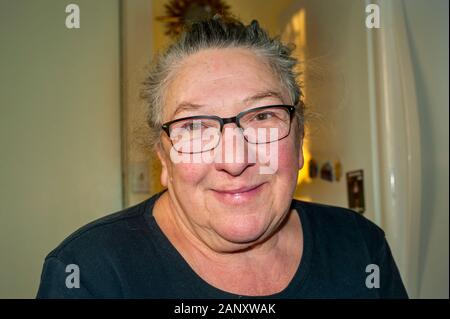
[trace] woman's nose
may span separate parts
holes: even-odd
[[[233,176],[238,176],[244,172],[246,168],[255,165],[255,161],[249,155],[248,149],[249,145],[245,140],[241,130],[234,124],[224,127],[219,145],[217,149],[215,161],[216,169],[225,171]]]

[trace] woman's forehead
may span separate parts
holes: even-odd
[[[205,49],[184,58],[184,60],[180,62],[179,74],[195,72],[196,73],[207,73],[218,78],[231,76],[233,70],[234,71],[254,69],[271,73],[271,70],[265,58],[257,55],[249,49],[241,48],[221,48],[217,49]]]
[[[174,114],[175,107],[187,105],[215,105],[229,102],[247,104],[257,99],[252,97],[285,100],[287,92],[282,87],[278,77],[264,60],[249,50],[245,49],[214,49],[204,50],[186,58],[172,79],[167,93],[165,106],[169,114]]]

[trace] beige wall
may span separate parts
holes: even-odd
[[[364,173],[365,216],[375,221],[375,210],[373,180],[373,172],[370,113],[368,105],[369,97],[368,68],[366,42],[366,30],[361,22],[365,17],[364,2],[356,0],[316,1],[303,0],[305,1],[294,1],[287,16],[292,15],[302,7],[306,13],[306,47],[303,60],[305,102],[307,106],[307,129],[305,143],[309,152],[320,166],[329,161],[333,165],[337,160],[343,165],[340,181],[329,182],[319,178],[303,180],[297,191],[297,196],[302,199],[344,207],[348,207],[345,172],[362,169]]]
[[[124,145],[124,184],[125,206],[130,206],[142,201],[161,188],[159,182],[159,169],[149,149],[145,146],[146,138],[145,107],[145,103],[140,97],[143,81],[152,56],[153,18],[152,1],[144,0],[128,0],[122,2],[122,33],[123,101]],[[148,192],[135,192],[132,187],[133,181],[133,172],[135,165],[142,164],[147,167],[148,179]]]
[[[0,298],[33,298],[37,291],[43,262],[46,254],[77,228],[96,218],[121,208],[120,129],[119,35],[119,2],[115,0],[77,0],[81,13],[81,29],[69,30],[65,27],[65,7],[70,1],[50,0],[0,0],[0,148],[1,152],[0,183]]]

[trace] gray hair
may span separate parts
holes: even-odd
[[[280,82],[288,91],[292,102],[296,109],[297,126],[302,139],[304,135],[304,105],[301,99],[302,94],[300,86],[297,81],[297,74],[296,69],[298,62],[292,55],[293,47],[283,44],[278,37],[271,38],[265,30],[261,28],[258,22],[254,20],[247,26],[237,20],[217,16],[208,20],[196,22],[186,28],[177,41],[170,46],[166,51],[156,57],[148,75],[145,80],[142,95],[148,105],[147,114],[147,123],[150,129],[150,139],[152,146],[156,146],[160,141],[160,135],[163,118],[163,111],[165,92],[178,67],[186,57],[205,49],[230,48],[244,48],[265,59],[274,72],[278,75]]]

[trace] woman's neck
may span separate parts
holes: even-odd
[[[153,214],[159,226],[170,241],[191,267],[199,276],[212,285],[230,292],[249,295],[266,295],[276,293],[287,286],[297,270],[302,255],[303,241],[301,223],[298,214],[295,210],[290,211],[283,222],[274,233],[263,241],[250,245],[244,245],[240,250],[238,244],[235,251],[222,251],[214,249],[195,235],[173,211],[169,196],[166,192],[155,203]]]

